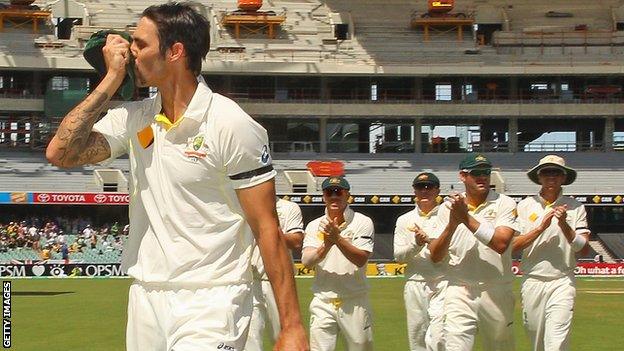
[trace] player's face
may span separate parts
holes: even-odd
[[[487,167],[479,167],[469,170],[464,170],[460,171],[460,180],[464,183],[467,193],[470,194],[481,195],[486,194],[489,192],[491,176],[491,168]]]
[[[538,174],[538,179],[543,189],[552,190],[559,190],[564,182],[566,177],[564,171],[558,168],[545,168],[540,170]]]
[[[336,188],[328,188],[323,191],[323,198],[325,203],[328,210],[337,211],[344,211],[348,204],[348,199],[350,195],[346,189]]]
[[[431,184],[419,184],[414,186],[414,193],[416,197],[416,200],[419,206],[424,205],[435,203],[440,191],[439,187],[437,187]]]
[[[135,68],[136,80],[135,84],[140,87],[153,86],[159,87],[167,78],[167,71],[166,60],[160,52],[159,45],[158,31],[155,23],[146,17],[142,17],[139,22],[136,30],[133,35],[133,41],[130,48],[135,60]]]

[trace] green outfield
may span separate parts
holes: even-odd
[[[127,291],[131,280],[125,279],[12,279],[12,350],[70,350],[101,351],[123,350],[126,313]],[[624,280],[617,278],[604,279],[579,279],[572,337],[572,350],[622,350],[622,341],[618,337],[624,328]],[[403,278],[387,278],[383,279],[371,279],[371,299],[374,315],[375,350],[407,351],[404,313],[402,297]],[[521,325],[518,288],[520,283],[518,279],[515,284],[516,300],[516,330],[517,350],[529,350],[527,340]],[[306,321],[308,317],[307,306],[311,299],[311,279],[297,279],[301,303]]]

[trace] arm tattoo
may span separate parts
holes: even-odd
[[[95,163],[104,159],[110,154],[110,148],[104,137],[98,133],[92,133],[92,128],[95,123],[107,104],[110,98],[106,93],[95,90],[81,103],[66,115],[59,127],[56,136],[60,144],[61,155],[59,159],[62,164],[72,165],[76,164]]]

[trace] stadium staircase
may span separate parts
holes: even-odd
[[[597,254],[602,255],[604,262],[609,263],[616,263],[615,259],[607,249],[606,249],[604,244],[599,240],[591,240],[590,239],[589,244],[591,247]]]
[[[604,244],[604,246],[611,255],[610,256],[616,259],[620,259],[620,260],[624,259],[624,233],[597,233],[597,235]]]

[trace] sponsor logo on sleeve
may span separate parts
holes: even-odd
[[[270,159],[270,157],[269,150],[267,145],[264,145],[262,149],[261,160],[263,164],[268,164]]]

